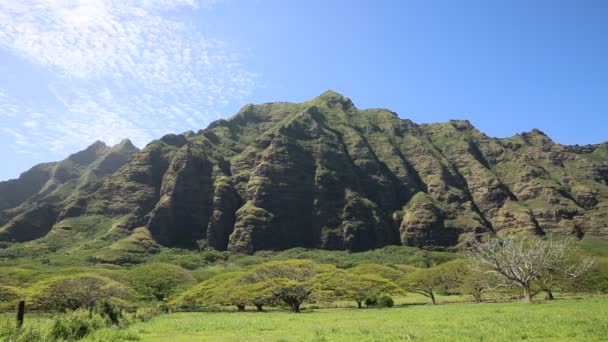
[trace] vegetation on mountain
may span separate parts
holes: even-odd
[[[414,246],[430,250],[452,250],[479,236],[540,236],[544,235],[606,238],[608,230],[608,145],[566,146],[555,143],[539,130],[500,139],[488,137],[464,120],[418,125],[384,109],[357,109],[349,99],[329,90],[313,100],[301,103],[272,103],[246,106],[229,120],[217,120],[195,134],[168,134],[139,151],[127,141],[110,148],[99,142],[61,162],[38,165],[15,180],[0,183],[0,240],[7,244],[46,239],[66,219],[84,219],[103,216],[112,222],[94,243],[99,251],[94,257],[97,261],[117,264],[140,262],[159,251],[159,246],[196,249],[200,240],[213,249],[252,254],[261,250],[283,250],[299,247],[333,250],[364,251],[390,245]]]

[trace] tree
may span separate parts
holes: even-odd
[[[464,275],[461,287],[464,293],[471,295],[477,303],[482,303],[482,292],[490,287],[487,277],[483,274],[478,272],[468,272]]]
[[[582,258],[576,257],[572,251],[568,251],[562,261],[555,267],[549,268],[542,272],[538,279],[534,282],[534,286],[538,288],[539,291],[545,292],[545,300],[554,300],[553,289],[556,287],[566,288],[571,287],[585,274],[590,270],[594,263],[593,259],[588,257]],[[568,241],[566,248],[571,249],[570,243]]]
[[[269,281],[269,286],[272,290],[272,293],[275,298],[281,300],[290,308],[293,313],[299,313],[301,304],[310,298],[313,290],[309,284],[302,282],[285,278],[274,278]]]
[[[44,303],[41,306],[54,309],[61,311],[83,309],[92,310],[97,301],[107,296],[103,289],[106,282],[100,278],[88,276],[83,277],[67,278],[61,279],[51,284],[47,290],[41,296]]]
[[[608,293],[608,258],[598,258],[594,264],[588,272],[575,282],[570,282],[568,288],[575,291],[584,292],[604,293]]]
[[[399,287],[392,282],[381,277],[369,274],[363,274],[353,268],[345,270],[335,268],[329,272],[325,272],[318,275],[312,281],[318,297],[325,300],[352,300],[356,302],[358,308],[362,308],[362,304],[369,295],[372,290],[377,290],[381,292],[394,293],[399,292]]]
[[[130,275],[133,286],[138,292],[146,297],[155,299],[159,301],[163,301],[177,290],[181,286],[194,283],[194,279],[190,273],[181,267],[175,265],[162,263],[151,263],[139,266],[131,271]]]
[[[225,298],[231,293],[228,284],[235,284],[240,279],[249,274],[248,272],[231,272],[221,273],[214,276],[181,293],[171,301],[171,306],[184,309],[195,309],[206,306],[218,304],[225,305],[237,305],[229,298]]]
[[[317,273],[319,269],[318,265],[310,260],[287,260],[285,261],[277,261],[265,263],[255,268],[251,274],[245,277],[243,281],[250,284],[258,284],[271,293],[273,299],[284,302],[294,313],[299,313],[301,304],[305,301],[312,298],[313,286],[311,280]]]
[[[462,275],[463,264],[462,260],[456,260],[447,262],[431,268],[421,269],[408,274],[403,279],[401,284],[406,291],[421,294],[430,298],[433,305],[437,304],[435,292],[441,290],[447,291],[449,289],[454,289],[459,287],[462,282]]]
[[[355,275],[360,275],[378,277],[382,278],[388,281],[395,282],[399,281],[404,277],[405,273],[400,269],[384,265],[370,263],[368,264],[361,264],[349,269],[348,270],[350,274]]]
[[[238,275],[232,279],[228,279],[224,284],[216,288],[212,296],[212,301],[219,304],[226,305],[236,305],[239,311],[244,311],[246,305],[254,305],[258,311],[262,311],[265,305],[273,304],[275,301],[273,294],[273,286],[270,282],[266,281],[251,283],[247,282],[249,274],[247,273],[236,274]]]
[[[470,251],[466,254],[470,261],[473,269],[490,277],[491,281],[502,287],[519,287],[523,292],[524,302],[532,302],[534,283],[541,284],[550,284],[558,278],[551,276],[559,274],[579,277],[586,272],[593,263],[592,259],[580,259],[575,257],[572,250],[572,244],[567,241],[561,241],[536,239],[528,240],[509,238],[505,239],[493,239],[483,242],[473,241]]]

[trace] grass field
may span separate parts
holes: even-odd
[[[216,312],[176,313],[158,316],[146,323],[136,323],[125,329],[101,329],[86,337],[84,341],[168,341],[172,342],[191,341],[523,341],[608,341],[608,296],[561,299],[550,302],[539,300],[532,304],[516,303],[455,303],[432,306],[424,305],[402,305],[388,309],[329,308],[319,309],[306,308],[301,314],[293,314],[276,309],[266,312]],[[26,316],[26,326],[35,328],[45,334],[49,330],[52,319],[48,314],[39,315],[31,313]],[[0,319],[13,321],[14,315],[2,314]]]
[[[97,331],[87,337],[86,341],[313,341],[536,341],[608,341],[608,297],[594,297],[582,299],[564,299],[551,302],[539,301],[533,304],[513,303],[459,304],[401,306],[389,309],[354,309],[348,308],[326,309],[309,309],[300,314],[291,314],[284,311],[272,311],[263,313],[249,312],[177,313],[159,316],[146,323],[137,323],[126,329],[105,329]],[[45,330],[51,319],[44,317],[37,319],[31,316],[27,324]]]

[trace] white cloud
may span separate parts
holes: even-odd
[[[50,71],[54,76],[48,85],[49,92],[62,106],[41,109],[19,108],[0,91],[0,116],[14,116],[18,113],[28,134],[19,133],[37,140],[34,147],[39,148],[42,141],[47,149],[59,152],[73,152],[74,146],[100,139],[112,144],[127,136],[140,146],[166,133],[200,128],[218,116],[222,108],[232,101],[240,101],[250,93],[254,85],[255,75],[247,71],[240,62],[238,57],[221,43],[205,36],[190,23],[188,13],[209,5],[211,1],[171,0],[21,0],[0,2],[0,47]]]
[[[18,114],[18,110],[17,106],[12,103],[9,99],[7,94],[0,89],[0,117],[14,117]]]

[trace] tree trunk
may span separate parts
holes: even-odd
[[[238,311],[245,311],[245,305],[238,304],[237,306],[236,304]]]
[[[549,289],[547,290],[545,290],[546,296],[545,295],[545,300],[553,300],[555,299],[551,290]]]
[[[360,309],[362,308],[362,301],[356,301],[357,303],[357,308]]]
[[[533,302],[532,301],[532,296],[531,291],[529,285],[525,285],[523,286],[522,287],[524,292],[524,296],[523,301],[527,303]]]
[[[300,313],[300,303],[293,302],[291,306],[293,314],[294,313]]]
[[[255,304],[256,308],[258,312],[263,312],[263,305],[261,304]]]
[[[473,294],[474,300],[475,298],[476,303],[481,303],[482,301],[481,293],[477,293]]]
[[[434,293],[435,292],[431,291],[429,293],[430,300],[431,298],[431,303],[432,305],[436,305],[437,304],[436,299],[434,295]]]

